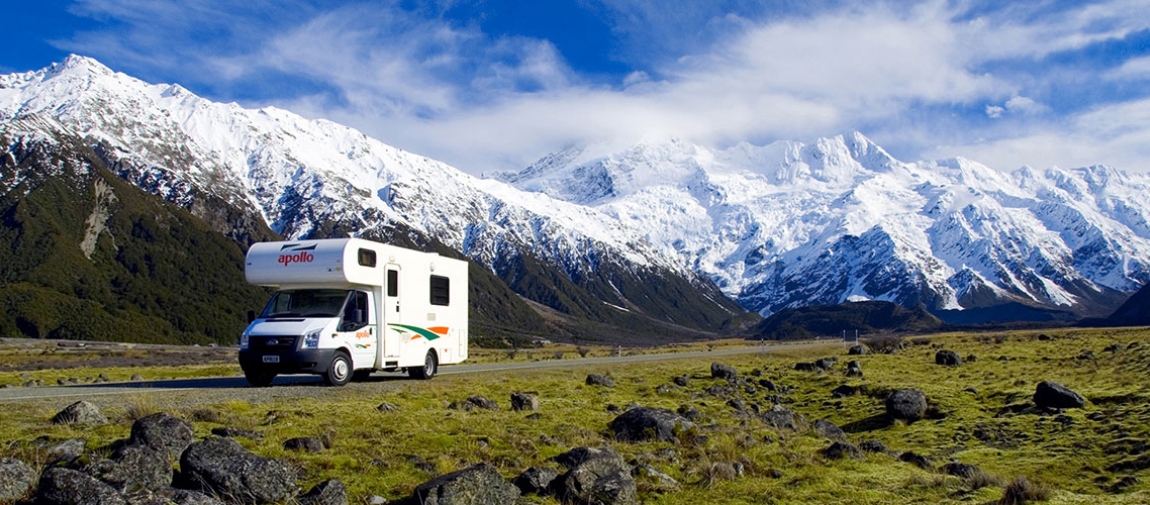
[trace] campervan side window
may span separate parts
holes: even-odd
[[[387,297],[398,297],[398,270],[387,270]]]
[[[446,306],[450,304],[450,279],[447,277],[432,275],[430,278],[430,301],[431,305]]]
[[[377,255],[374,250],[360,248],[362,249],[358,249],[358,265],[366,267],[376,267]]]

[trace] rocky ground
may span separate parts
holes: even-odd
[[[572,369],[441,377],[429,382],[377,378],[345,388],[298,386],[92,398],[66,406],[54,399],[8,404],[0,428],[7,443],[0,447],[0,503],[91,504],[225,503],[382,504],[542,503],[605,504],[664,503],[1147,503],[1150,460],[1150,351],[1145,330],[1048,331],[875,340],[868,346],[827,348],[779,356],[755,355],[705,362],[689,360],[594,369]]]

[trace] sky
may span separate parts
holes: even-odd
[[[344,1],[340,0],[54,0],[7,7],[6,43],[0,51],[0,73],[38,70],[75,52],[150,83],[177,83],[205,98],[252,107],[277,106],[311,118],[324,118],[352,126],[388,144],[444,161],[470,173],[520,169],[551,151],[582,143],[623,148],[639,141],[675,138],[716,148],[825,137],[858,130],[904,161],[962,156],[1004,170],[1105,164],[1134,172],[1150,172],[1150,2],[1143,0],[1039,0],[1020,2],[993,0],[862,1],[802,0],[475,0]]]

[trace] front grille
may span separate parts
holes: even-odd
[[[255,350],[283,351],[295,349],[298,336],[250,336],[250,349]]]

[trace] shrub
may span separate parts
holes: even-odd
[[[864,342],[873,352],[883,354],[891,354],[897,351],[902,347],[903,339],[895,335],[882,335],[866,339]]]
[[[1032,482],[1025,477],[1017,477],[1008,485],[1004,491],[1003,496],[998,502],[999,505],[1021,505],[1030,501],[1044,501],[1048,499],[1050,495],[1050,490],[1044,486]]]

